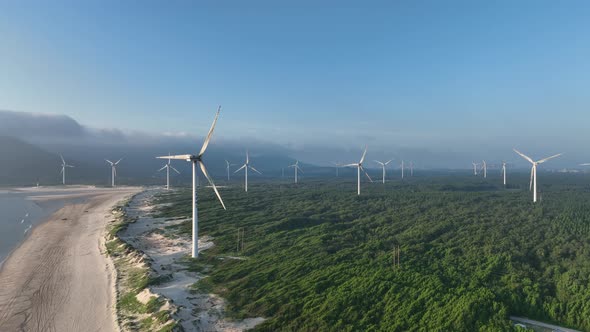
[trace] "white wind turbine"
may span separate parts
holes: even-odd
[[[367,146],[365,146],[365,149],[361,158],[359,162],[346,165],[343,166],[346,167],[356,167],[357,169],[357,195],[360,195],[360,186],[361,170],[362,170],[370,181],[373,182],[369,175],[368,174],[364,169],[362,165],[364,161],[366,154],[367,150]]]
[[[113,162],[107,159],[104,159],[111,165],[112,181],[112,187],[115,187],[116,168],[116,165],[124,158],[122,158],[115,162],[113,164]]]
[[[198,257],[198,220],[197,197],[196,184],[197,172],[196,167],[198,166],[210,184],[218,198],[223,208],[226,209],[219,193],[202,160],[203,154],[204,154],[211,139],[219,114],[221,110],[221,106],[219,106],[212,125],[205,139],[201,149],[198,155],[194,155],[190,154],[182,155],[167,156],[155,157],[161,159],[176,159],[188,161],[192,163],[192,215],[193,219],[192,236],[192,257],[194,258]]]
[[[482,161],[482,166],[483,174],[484,178],[487,178],[487,164],[485,160]]]
[[[392,159],[386,162],[383,162],[375,160],[374,161],[379,164],[381,165],[382,169],[382,183],[385,183],[386,170],[385,169],[388,164],[392,161],[394,160]]]
[[[563,154],[561,153],[539,160],[540,161],[534,161],[529,157],[527,156],[515,149],[513,149],[514,151],[526,160],[530,162],[532,164],[531,173],[530,190],[534,187],[533,196],[533,202],[537,202],[537,166],[540,164],[557,157]]]
[[[66,168],[71,167],[69,168],[73,168],[74,166],[67,164],[64,159],[62,155],[60,153],[60,155],[62,162],[61,166],[62,166],[60,174],[61,172],[62,176],[62,184],[65,185],[65,178]]]
[[[477,175],[477,168],[478,164],[474,162],[472,162],[473,167],[474,175]]]
[[[297,184],[298,182],[298,171],[302,171],[300,172],[304,173],[300,167],[299,168],[299,164],[298,159],[295,164],[289,166],[287,167],[292,167],[294,168],[294,172],[295,176],[294,179],[294,183]]]
[[[339,169],[342,165],[341,163],[335,162],[330,162],[335,166],[336,172],[336,177],[340,176],[339,175]]]
[[[414,163],[412,162],[410,162],[410,176],[413,177]]]
[[[168,158],[168,162],[160,169],[157,171],[159,172],[165,169],[166,169],[166,177],[167,181],[166,188],[168,191],[170,187],[169,177],[170,173],[170,168],[179,174],[181,173],[171,165],[171,159],[172,158]],[[170,153],[169,156],[170,157]]]
[[[254,168],[255,167],[250,166],[249,157],[249,153],[247,149],[246,154],[246,161],[244,165],[234,172],[235,173],[236,173],[243,169],[245,170],[245,190],[247,193],[248,189],[248,168],[260,174],[263,174]]]
[[[235,165],[236,164],[232,164],[227,160],[225,160],[226,164],[227,177],[227,181],[230,181],[230,167]]]
[[[404,179],[404,167],[405,169],[404,165],[404,161],[402,159],[401,164],[401,178]]]

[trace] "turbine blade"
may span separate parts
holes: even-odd
[[[192,155],[188,154],[184,155],[180,155],[166,156],[161,156],[155,157],[158,159],[172,159],[185,160],[189,161],[191,159]]]
[[[590,163],[582,163],[584,164],[579,164],[579,166],[590,166]]]
[[[226,208],[222,199],[212,179],[208,173],[203,163],[202,162],[198,162],[200,168],[204,175],[207,179],[213,189],[219,200],[224,209],[225,211],[226,209]]]
[[[554,155],[543,159],[537,162],[538,164],[543,163],[551,159],[558,157],[562,155],[562,153],[561,153]]]
[[[115,165],[116,165],[122,160],[124,159],[122,158],[120,159],[116,162],[115,161]]]
[[[178,170],[171,166],[170,167],[170,168],[179,174],[181,174]]]
[[[113,162],[109,161],[111,160],[105,159],[105,162],[106,160],[109,164],[113,165]]]
[[[359,166],[360,168],[364,173],[370,181],[370,182],[374,182],[373,181],[369,175],[366,171],[362,166]]]
[[[158,170],[158,172],[159,172],[166,168],[168,165],[165,165],[165,166]]]
[[[296,166],[298,170],[302,173],[304,173],[304,171],[298,166]]]
[[[395,159],[391,159],[384,164],[386,165],[390,163],[390,162],[394,160]]]
[[[357,167],[360,165],[357,163],[354,163],[350,164],[342,165],[342,167],[354,167],[352,166]]]
[[[375,160],[373,161],[381,165],[383,165],[385,164],[379,161]]]
[[[525,155],[516,149],[514,147],[513,150],[523,158],[530,162],[534,164],[534,161],[529,157]]]
[[[221,106],[219,106],[212,125],[207,136],[199,153],[199,157],[203,155],[206,150],[212,136],[218,117],[221,110]]]
[[[362,156],[360,160],[359,164],[362,164],[365,158],[367,150],[367,146],[366,145]]]
[[[249,168],[256,172],[260,174],[263,174],[257,170],[253,167],[252,166],[248,166]]]
[[[245,163],[244,165],[235,171],[234,173],[236,173],[243,169],[247,166]]]

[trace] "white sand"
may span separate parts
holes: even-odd
[[[70,194],[74,203],[65,206],[52,215],[48,221],[34,228],[29,238],[17,248],[5,262],[0,273],[0,331],[119,331],[114,310],[115,296],[114,279],[115,274],[112,263],[104,254],[104,231],[112,208],[116,203],[142,189],[130,187],[96,189],[87,187],[68,187],[55,189],[43,187],[43,196],[38,200],[52,200],[51,193],[59,193],[61,199]]]

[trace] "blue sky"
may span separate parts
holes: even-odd
[[[319,6],[315,1],[280,2],[274,1],[0,1],[0,109],[66,114],[86,125],[103,128],[113,127],[157,133],[178,132],[201,134],[207,130],[218,103],[224,106],[218,134],[228,138],[253,138],[296,147],[315,146],[350,146],[355,149],[365,144],[384,149],[428,149],[472,151],[509,151],[512,146],[543,154],[584,147],[590,136],[588,128],[590,121],[590,3],[586,1],[442,1],[326,2]]]

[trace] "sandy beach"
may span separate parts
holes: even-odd
[[[44,194],[34,198],[39,204],[56,199],[71,199],[71,201],[51,215],[47,221],[33,228],[29,237],[16,248],[4,263],[0,271],[0,331],[118,331],[114,304],[115,300],[114,271],[109,258],[104,255],[104,232],[112,207],[118,202],[140,191],[142,188],[128,187],[110,188],[47,189]]]

